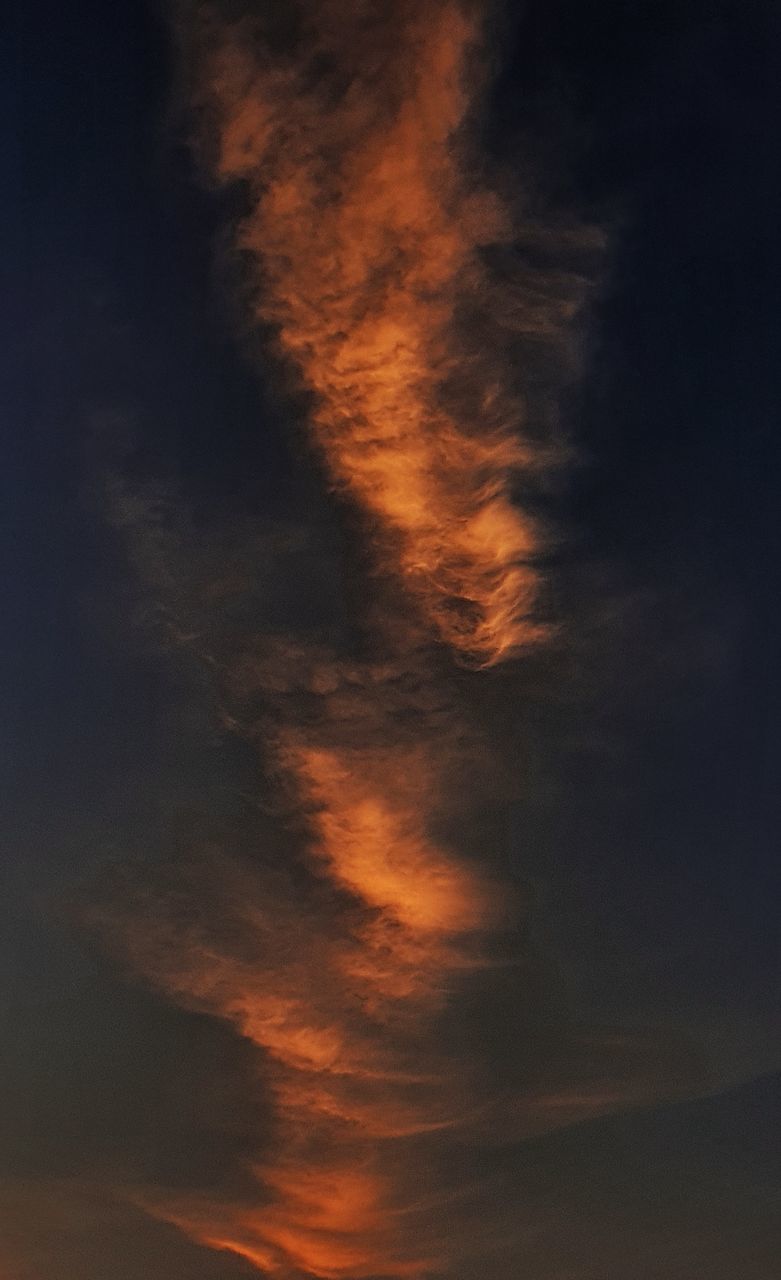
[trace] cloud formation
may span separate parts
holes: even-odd
[[[326,1],[258,12],[252,7],[182,5],[178,20],[213,173],[221,182],[242,182],[246,209],[236,233],[252,318],[295,372],[308,396],[307,427],[329,483],[346,500],[372,567],[368,602],[323,638],[274,632],[249,610],[229,626],[225,600],[242,585],[223,564],[210,582],[165,533],[165,503],[137,501],[119,486],[114,514],[130,533],[136,563],[158,593],[165,629],[211,674],[224,726],[257,752],[258,789],[273,795],[284,837],[250,856],[221,847],[160,868],[115,867],[91,912],[93,925],[131,967],[177,1003],[228,1023],[254,1050],[273,1116],[235,1196],[134,1188],[134,1201],[199,1241],[282,1277],[352,1280],[462,1273],[470,1258],[506,1238],[489,1206],[497,1188],[486,1151],[676,1088],[687,1065],[676,1048],[652,1053],[650,1037],[578,1027],[555,996],[526,933],[524,892],[503,873],[501,854],[468,847],[482,806],[497,788],[494,748],[472,717],[465,683],[544,640],[538,594],[544,538],[531,502],[518,499],[554,458],[549,392],[570,375],[569,326],[584,295],[584,279],[568,265],[595,239],[582,231],[545,231],[530,217],[515,224],[511,206],[481,178],[468,140],[481,74],[479,15],[452,0],[367,4]],[[516,278],[499,283],[490,267],[490,247],[519,245]]]
[[[239,17],[217,6],[184,7],[179,21],[188,47],[212,174],[222,183],[243,182],[248,209],[236,232],[253,322],[274,331],[278,347],[310,395],[309,432],[331,484],[359,509],[371,534],[376,563],[400,578],[433,632],[465,662],[488,667],[537,642],[543,633],[537,615],[542,530],[530,511],[512,500],[514,488],[551,463],[553,441],[540,432],[547,414],[534,390],[552,360],[559,384],[567,372],[569,324],[583,299],[587,278],[572,266],[599,238],[582,228],[544,228],[527,213],[516,223],[512,207],[482,179],[469,135],[482,78],[481,17],[475,9],[449,0],[361,5],[332,1],[290,6],[283,25],[278,10],[246,6]],[[490,272],[485,250],[504,244],[514,249],[512,279]],[[515,340],[512,360],[501,358]]]

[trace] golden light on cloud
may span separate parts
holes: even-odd
[[[533,519],[511,499],[516,476],[541,466],[544,454],[523,432],[523,408],[506,388],[508,369],[478,353],[481,335],[465,335],[462,312],[476,296],[492,302],[481,247],[514,236],[510,213],[470,170],[465,134],[473,99],[480,20],[453,0],[419,4],[328,3],[303,7],[299,38],[286,53],[269,54],[254,16],[230,27],[218,23],[202,48],[197,92],[215,128],[215,171],[221,180],[248,184],[250,209],[237,234],[254,285],[251,308],[257,322],[275,327],[281,349],[312,394],[309,430],[331,480],[367,517],[380,566],[398,575],[436,635],[470,664],[492,666],[541,638],[535,618],[541,537]],[[550,333],[565,328],[574,304],[563,299],[541,308],[538,295],[514,323]],[[446,394],[449,380],[468,378],[471,393],[459,403]]]
[[[541,536],[534,517],[514,500],[515,485],[546,462],[501,354],[493,351],[477,317],[493,303],[485,246],[515,237],[509,209],[470,169],[466,136],[479,74],[480,21],[473,7],[446,0],[383,3],[327,0],[293,6],[275,30],[277,10],[226,17],[219,7],[182,5],[181,35],[192,56],[193,94],[218,179],[243,183],[247,209],[236,234],[255,324],[268,331],[308,394],[307,427],[330,484],[354,506],[381,582],[406,603],[373,621],[386,662],[342,662],[297,642],[262,638],[242,661],[216,663],[233,694],[263,703],[262,730],[252,730],[284,794],[299,843],[294,874],[249,876],[223,855],[182,917],[181,895],[130,886],[109,914],[131,964],[177,1001],[225,1020],[255,1046],[274,1110],[274,1139],[253,1167],[256,1192],[245,1200],[142,1196],[146,1208],[213,1248],[231,1251],[270,1275],[341,1280],[412,1277],[448,1270],[455,1247],[438,1222],[444,1142],[491,1126],[492,1105],[468,1060],[454,1053],[444,1029],[466,981],[507,963],[491,955],[491,937],[511,919],[516,894],[444,833],[470,797],[458,797],[468,719],[434,673],[444,654],[461,666],[491,668],[539,641],[545,633],[537,618]],[[516,297],[513,324],[556,346],[575,303],[540,286]]]
[[[310,806],[316,854],[326,862],[331,876],[371,907],[378,909],[416,935],[457,933],[485,926],[489,916],[488,894],[477,878],[426,835],[425,791],[432,786],[420,749],[408,757],[384,751],[374,764],[374,777],[361,777],[367,766],[366,752],[345,752],[307,747],[287,753],[286,759],[299,784],[304,802]],[[398,786],[398,774],[403,775],[403,786]]]

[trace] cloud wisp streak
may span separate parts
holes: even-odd
[[[311,396],[308,430],[330,481],[363,514],[378,564],[399,576],[431,628],[464,662],[490,666],[538,641],[538,562],[545,540],[531,512],[513,501],[514,487],[551,463],[551,450],[535,422],[532,385],[552,358],[560,380],[567,361],[568,326],[583,299],[585,277],[570,268],[574,250],[593,248],[599,238],[583,229],[544,229],[529,216],[515,221],[509,204],[481,179],[469,135],[481,80],[480,17],[456,2],[354,4],[294,5],[284,35],[253,8],[232,23],[209,7],[183,11],[181,22],[192,60],[211,171],[221,183],[243,182],[248,205],[237,231],[253,322],[273,329],[279,349]],[[485,250],[503,243],[527,251],[515,257],[513,282],[500,287],[486,264]],[[500,353],[513,338],[530,343],[521,380]]]
[[[591,238],[583,232],[546,232],[532,220],[514,222],[510,206],[478,177],[467,138],[482,75],[479,17],[453,0],[367,4],[328,0],[278,9],[182,5],[178,19],[212,172],[222,182],[242,182],[247,210],[236,233],[251,314],[308,393],[308,433],[329,483],[350,507],[374,567],[359,656],[249,627],[239,643],[209,636],[170,608],[178,637],[204,660],[219,690],[225,724],[257,748],[288,832],[284,855],[260,848],[254,860],[214,854],[167,874],[115,870],[92,920],[127,963],[175,1001],[222,1019],[254,1046],[273,1109],[272,1129],[246,1173],[244,1197],[184,1196],[152,1187],[133,1192],[138,1202],[203,1244],[238,1255],[266,1274],[336,1280],[459,1274],[467,1259],[490,1250],[484,1150],[654,1095],[669,1070],[629,1036],[583,1031],[546,997],[522,936],[522,896],[491,856],[476,856],[464,834],[494,773],[491,749],[472,725],[462,682],[492,678],[458,668],[493,668],[545,639],[538,611],[542,528],[519,494],[552,459],[543,383],[569,374],[568,329],[583,296],[583,280],[566,264]],[[512,282],[498,286],[489,267],[489,247],[521,241],[527,253]],[[178,573],[165,566],[166,547],[146,530],[159,585],[169,592]],[[494,1024],[509,1012],[515,1021],[500,1051]],[[519,371],[507,357],[516,341],[526,354]]]

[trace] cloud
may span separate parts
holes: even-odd
[[[255,762],[257,804],[216,840],[196,831],[172,858],[116,863],[92,890],[87,922],[122,965],[183,1007],[222,1020],[251,1049],[267,1115],[235,1157],[235,1187],[174,1188],[147,1178],[124,1188],[136,1204],[211,1246],[283,1274],[349,1277],[457,1272],[479,1236],[509,1228],[481,1209],[502,1184],[500,1150],[546,1133],[695,1087],[699,1066],[686,1045],[667,1034],[582,1026],[561,995],[529,928],[529,904],[522,885],[508,882],[500,848],[471,848],[471,830],[487,796],[502,796],[491,762],[509,742],[488,743],[461,688],[479,677],[454,671],[408,627],[371,630],[349,657],[301,635],[266,632],[253,607],[226,623],[225,596],[209,591],[203,558],[192,533],[177,541],[177,573],[154,578],[177,588],[163,609],[181,646],[207,670],[222,725],[244,743]],[[235,584],[228,560],[221,570]]]
[[[165,1280],[173,1272],[183,1280],[237,1280],[248,1273],[238,1264],[234,1270],[229,1260],[194,1246],[180,1234],[130,1205],[127,1200],[88,1181],[44,1179],[31,1181],[0,1180],[0,1226],[3,1274],[9,1280],[38,1280],[44,1275],[51,1280],[102,1280],[108,1272],[119,1280]]]
[[[546,539],[532,510],[513,501],[518,483],[527,485],[554,460],[552,393],[567,379],[574,354],[570,325],[587,290],[587,274],[573,264],[593,253],[600,237],[573,224],[558,230],[508,206],[484,178],[468,136],[481,80],[480,23],[473,9],[447,0],[356,7],[338,2],[292,5],[284,34],[275,26],[276,12],[183,5],[179,17],[211,171],[220,182],[243,182],[247,208],[236,232],[250,314],[257,325],[275,333],[276,346],[310,395],[309,431],[331,485],[359,510],[371,537],[376,563],[400,579],[432,632],[469,664],[492,665],[540,640],[539,565]],[[490,271],[485,249],[504,243],[503,271]]]
[[[647,1034],[581,1026],[558,995],[529,930],[524,890],[507,876],[502,848],[471,847],[487,803],[502,802],[502,761],[514,744],[491,738],[490,715],[476,714],[487,672],[550,637],[540,614],[541,563],[546,541],[531,491],[557,456],[554,391],[573,371],[571,327],[588,285],[573,263],[595,249],[595,234],[518,215],[481,175],[468,136],[480,80],[479,23],[473,11],[447,0],[363,6],[328,0],[260,18],[252,9],[183,5],[178,15],[213,173],[221,181],[242,182],[246,209],[236,234],[252,322],[270,336],[308,395],[308,432],[328,482],[351,510],[351,531],[364,556],[365,599],[337,600],[319,624],[295,625],[304,582],[290,564],[327,564],[314,531],[263,531],[249,519],[199,532],[168,493],[111,482],[111,505],[161,636],[197,660],[212,690],[223,730],[244,744],[263,818],[217,841],[202,838],[177,858],[111,867],[83,911],[91,927],[123,964],[181,1007],[219,1020],[249,1047],[269,1113],[230,1188],[171,1188],[149,1178],[123,1189],[136,1204],[200,1242],[281,1276],[347,1280],[453,1273],[510,1227],[486,1209],[501,1182],[501,1148],[690,1086],[694,1068],[684,1048]],[[270,604],[280,583],[293,578],[289,615]]]

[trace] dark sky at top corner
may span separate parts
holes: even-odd
[[[777,1004],[778,774],[781,765],[779,463],[780,288],[778,123],[781,116],[781,10],[769,0],[528,0],[502,26],[504,65],[490,98],[492,147],[508,161],[519,137],[533,138],[558,193],[615,228],[588,338],[586,377],[567,411],[582,457],[561,505],[572,542],[561,599],[599,638],[593,679],[601,705],[597,748],[565,757],[549,811],[541,801],[530,857],[546,887],[552,922],[583,999],[616,1016],[635,1006],[639,1022],[669,1014],[745,1040],[743,1063],[770,1069],[769,1028]],[[137,448],[137,467],[218,506],[233,501],[283,519],[309,498],[311,483],[292,463],[284,400],[258,377],[241,349],[214,256],[225,219],[220,198],[201,189],[169,115],[173,55],[156,5],[127,0],[13,0],[0,40],[0,126],[5,164],[0,312],[2,567],[0,782],[8,824],[2,955],[19,1001],[45,999],[81,961],[41,920],[40,903],[79,874],[101,839],[132,847],[167,822],[187,788],[175,779],[216,767],[209,742],[182,761],[182,738],[164,675],[129,646],[111,649],[118,627],[101,619],[101,590],[117,591],[118,557],[90,494],[96,429],[118,419]],[[593,588],[616,623],[600,632],[582,598]],[[592,735],[586,712],[569,737]],[[22,1046],[20,1076],[38,1051]]]

